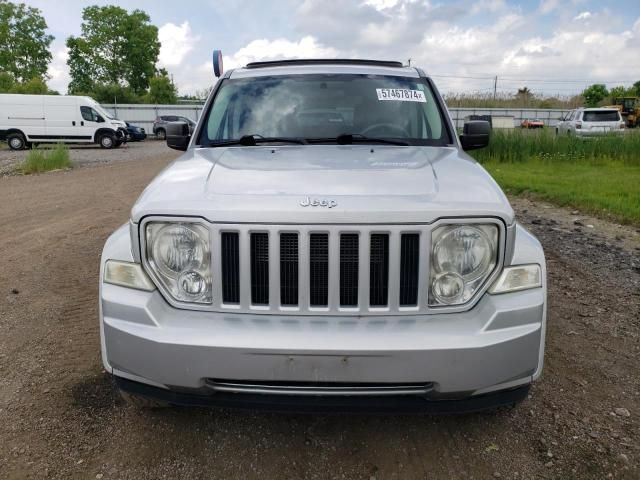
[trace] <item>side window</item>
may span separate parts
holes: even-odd
[[[87,121],[97,122],[98,118],[98,115],[96,111],[90,107],[84,106],[80,107],[82,118]]]

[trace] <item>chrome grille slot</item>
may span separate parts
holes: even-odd
[[[282,233],[280,236],[280,303],[284,306],[294,306],[298,305],[299,262],[298,247],[298,233]]]
[[[419,245],[420,238],[419,234],[411,233],[413,234],[402,234],[401,239],[400,270],[400,288],[399,292],[400,300],[399,299],[400,306],[413,306],[417,305],[418,295],[419,271],[419,260],[420,256]]]
[[[388,284],[389,280],[388,276],[389,266],[389,236],[386,234],[372,234],[370,246],[370,306],[375,307],[383,307],[388,305]]]
[[[313,307],[326,307],[328,304],[328,288],[329,266],[329,239],[328,234],[320,233],[312,233],[310,236],[309,271],[310,271],[309,277],[310,305]]]
[[[240,300],[239,262],[239,237],[237,232],[221,232],[221,260],[222,282],[222,299],[224,303],[237,304]]]
[[[359,265],[359,235],[356,233],[347,233],[340,236],[340,306],[345,307],[356,307],[358,304],[358,287]]]
[[[250,245],[251,251],[251,302],[255,305],[268,305],[269,301],[269,237],[268,233],[252,233]]]

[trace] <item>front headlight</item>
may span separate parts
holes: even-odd
[[[178,223],[152,222],[146,225],[146,252],[148,264],[154,276],[175,300],[184,302],[203,303],[212,303],[212,279],[209,230],[201,224],[182,222]]]
[[[434,230],[432,234],[432,247],[430,267],[430,278],[429,305],[434,306],[465,304],[484,283],[493,271],[497,262],[498,240],[498,229],[496,225],[479,225],[445,225]]]

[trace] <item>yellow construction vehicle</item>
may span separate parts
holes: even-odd
[[[615,108],[619,110],[627,128],[640,127],[640,97],[619,97],[613,99],[614,105],[609,106],[606,108]]]

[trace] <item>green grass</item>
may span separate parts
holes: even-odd
[[[494,131],[489,148],[472,153],[493,176],[507,193],[526,194],[564,206],[568,206],[625,223],[640,225],[640,132],[629,132],[623,137],[607,137],[585,140],[566,137],[556,138],[553,132],[529,132],[516,130],[509,132]]]
[[[20,170],[25,174],[37,173],[54,170],[70,168],[71,164],[68,147],[62,144],[58,144],[52,148],[39,148],[31,150],[28,154],[26,159],[20,166]]]

